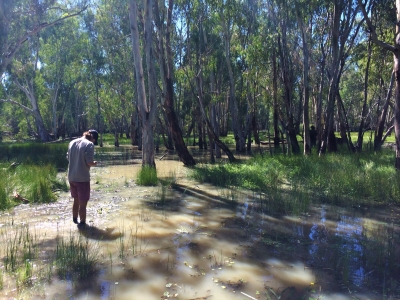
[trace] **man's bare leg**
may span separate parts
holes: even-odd
[[[72,207],[73,218],[73,222],[77,224],[78,224],[77,217],[78,219],[78,214],[80,205],[79,200],[78,198],[74,198],[73,209]]]
[[[86,209],[88,201],[88,200],[84,201],[80,201],[79,210],[80,223],[85,223],[86,217]]]

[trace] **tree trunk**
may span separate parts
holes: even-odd
[[[385,126],[387,114],[392,93],[393,86],[394,84],[395,74],[396,73],[392,72],[390,83],[385,101],[384,105],[383,106],[381,114],[378,121],[377,127],[375,131],[374,144],[374,151],[380,151],[383,143],[383,134]]]
[[[279,115],[278,94],[277,78],[278,79],[277,61],[275,49],[274,48],[272,57],[273,81],[273,118],[274,144],[274,148],[278,148],[280,144],[279,120]]]
[[[303,102],[303,152],[305,156],[311,154],[310,130],[309,111],[309,99],[310,95],[309,76],[309,58],[308,41],[308,37],[306,29],[301,19],[299,19],[302,33],[304,63],[303,72],[304,95]]]
[[[395,104],[394,121],[394,125],[396,142],[396,146],[395,155],[396,153],[395,164],[396,170],[400,170],[400,52],[396,51],[394,54],[394,69],[396,86],[395,91]],[[396,1],[397,5],[398,17],[400,10],[400,1]],[[397,38],[397,44],[400,45],[400,40]],[[397,31],[399,30],[399,26],[397,26]],[[398,18],[399,22],[400,20],[399,16]]]
[[[361,119],[360,124],[358,130],[358,137],[356,145],[356,151],[358,152],[362,152],[363,140],[364,128],[365,124],[365,120],[367,116],[368,111],[367,110],[368,85],[369,71],[369,69],[371,61],[371,56],[372,48],[371,41],[368,41],[368,49],[366,69],[364,79],[364,96],[362,108]]]
[[[31,113],[34,118],[38,137],[43,142],[48,142],[49,140],[49,135],[45,127],[41,113],[37,101],[34,90],[33,83],[26,80],[26,86],[21,85],[17,80],[15,82],[19,89],[24,92],[30,102],[32,109],[28,109]],[[19,105],[20,106],[24,106],[14,101],[7,101],[10,102],[15,103]]]
[[[203,104],[203,95],[201,79],[201,71],[200,73],[196,79],[196,81],[198,92],[198,100],[200,108],[201,113],[204,120],[206,122],[207,128],[212,138],[215,142],[224,152],[228,157],[229,161],[232,162],[236,161],[236,160],[233,154],[225,144],[221,141],[219,139],[213,129],[211,123],[207,117]]]
[[[229,80],[230,85],[229,88],[229,106],[231,115],[233,132],[236,142],[236,147],[237,151],[241,152],[245,152],[246,148],[245,147],[245,138],[244,133],[241,127],[239,117],[238,106],[235,93],[235,84],[233,72],[231,63],[230,54],[230,36],[226,25],[223,21],[223,30],[225,54],[225,58],[228,70]]]
[[[293,102],[292,95],[292,88],[293,90],[292,82],[293,82],[291,74],[285,53],[287,49],[286,38],[286,32],[285,25],[282,25],[282,39],[278,38],[278,43],[279,55],[281,60],[282,68],[282,72],[284,88],[284,94],[286,114],[285,119],[281,121],[284,122],[283,127],[286,132],[288,139],[288,150],[290,141],[290,147],[293,154],[300,154],[300,148],[297,139],[296,130],[295,132],[294,124],[292,106]]]
[[[174,109],[174,90],[172,77],[173,65],[170,36],[171,24],[172,20],[173,0],[169,0],[169,2],[166,31],[165,34],[162,29],[157,0],[154,5],[156,16],[156,23],[159,33],[158,41],[159,49],[159,60],[161,71],[162,83],[163,81],[164,98],[162,102],[162,106],[167,117],[169,129],[170,132],[174,141],[176,150],[182,162],[187,166],[194,166],[196,163],[194,159],[188,150],[183,138],[182,131],[179,125],[179,122]],[[165,53],[164,50],[163,36],[165,35]]]
[[[139,35],[137,23],[139,21],[137,17],[137,7],[136,0],[131,0],[130,3],[129,12],[130,24],[132,36],[132,46],[137,83],[138,103],[138,108],[142,123],[142,165],[145,166],[155,167],[154,154],[154,144],[153,131],[155,115],[157,107],[155,94],[156,90],[155,82],[154,63],[152,52],[152,29],[151,25],[152,19],[152,0],[147,0],[145,7],[145,37],[146,59],[148,71],[149,91],[149,97],[150,105],[148,105],[145,90],[144,75],[140,52],[139,39]]]

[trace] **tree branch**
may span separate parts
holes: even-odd
[[[372,22],[368,16],[365,7],[362,3],[362,0],[358,0],[358,3],[361,11],[367,24],[368,28],[370,32],[372,41],[379,46],[383,48],[392,52],[396,52],[400,50],[398,49],[394,46],[384,42],[378,39],[375,28],[375,26],[373,26]]]
[[[26,106],[14,100],[10,99],[0,99],[0,102],[4,102],[11,103],[14,105],[16,105],[20,107],[30,114],[33,114],[33,110]]]
[[[53,26],[64,20],[78,15],[87,9],[87,6],[86,6],[79,11],[75,13],[67,15],[54,21],[49,23],[45,22],[40,24],[35,27],[30,31],[27,32],[21,37],[16,41],[14,48],[10,50],[7,54],[5,54],[2,60],[2,62],[0,66],[0,74],[1,76],[7,66],[13,58],[16,53],[21,47],[28,39],[30,37],[34,35],[40,31],[41,30],[45,28]]]

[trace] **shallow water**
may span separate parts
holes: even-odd
[[[29,226],[29,231],[34,232],[40,254],[32,269],[40,273],[39,265],[45,265],[59,238],[81,237],[89,242],[98,259],[98,272],[84,280],[60,279],[55,275],[48,281],[41,280],[38,274],[22,290],[11,276],[3,275],[2,299],[310,299],[400,299],[399,240],[399,209],[394,207],[374,211],[363,208],[344,209],[327,206],[314,207],[306,214],[296,216],[264,214],[253,196],[235,192],[236,203],[224,199],[229,191],[188,180],[188,170],[179,160],[156,160],[158,176],[176,182],[176,188],[164,187],[142,187],[135,184],[136,173],[141,165],[137,157],[128,157],[129,165],[113,164],[108,160],[100,160],[100,167],[92,169],[92,193],[88,208],[89,230],[79,231],[73,223],[71,213],[72,201],[67,193],[60,193],[57,203],[42,205],[22,205],[9,212],[0,214],[1,243],[5,246],[21,226]],[[6,250],[4,246],[0,253],[3,258]]]

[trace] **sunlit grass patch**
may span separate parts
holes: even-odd
[[[21,164],[15,167],[10,167],[3,171],[4,176],[8,178],[8,183],[5,189],[6,195],[18,202],[18,198],[15,198],[17,194],[31,203],[47,203],[56,200],[56,197],[54,193],[55,190],[67,190],[68,188],[64,178],[57,178],[57,169],[52,165],[41,165],[43,166]]]
[[[155,186],[158,184],[157,171],[155,167],[147,166],[143,166],[138,173],[136,181],[138,185],[149,186]]]
[[[241,163],[210,165],[197,165],[193,170],[191,176],[196,180],[224,187],[235,187],[263,193],[264,201],[269,202],[268,206],[277,207],[279,211],[292,212],[297,212],[307,209],[309,204],[320,202],[345,205],[353,205],[398,202],[400,198],[400,176],[393,166],[392,158],[385,150],[380,153],[346,154],[342,153],[336,154],[329,154],[321,157],[315,156],[290,156],[280,155],[261,157],[259,156]]]

